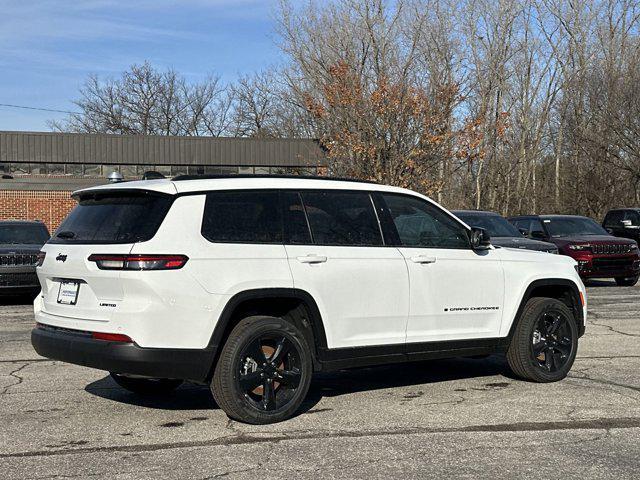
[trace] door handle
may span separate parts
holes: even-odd
[[[434,263],[436,262],[436,258],[423,255],[418,255],[410,258],[414,263],[425,264],[429,264]]]
[[[298,256],[297,259],[299,262],[304,263],[312,264],[323,263],[327,261],[327,257],[319,255],[309,254],[310,255],[302,256]]]

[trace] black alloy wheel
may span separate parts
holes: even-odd
[[[564,367],[569,360],[571,354],[573,341],[573,332],[569,324],[574,319],[569,319],[560,311],[549,310],[542,313],[537,322],[533,335],[533,354],[539,367],[549,372],[556,372]]]
[[[511,370],[519,377],[526,380],[542,383],[559,381],[566,377],[574,362],[577,353],[578,343],[578,326],[572,309],[560,300],[554,298],[540,297],[535,297],[528,300],[515,326],[506,357]]]
[[[240,368],[238,375],[238,387],[243,394],[246,401],[253,407],[266,411],[273,411],[285,407],[296,395],[296,391],[299,387],[302,375],[300,367],[300,354],[293,342],[285,336],[279,335],[264,335],[257,338],[248,344],[241,355]]]
[[[230,418],[252,424],[266,424],[278,422],[289,418],[297,413],[309,389],[313,368],[312,352],[302,331],[290,321],[278,317],[264,316],[253,316],[242,319],[233,329],[226,340],[216,364],[211,385],[211,389],[216,402]]]

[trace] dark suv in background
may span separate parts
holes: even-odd
[[[42,222],[32,221],[0,221],[0,295],[12,295],[35,294],[39,291],[40,285],[35,270],[38,260],[38,255],[41,248],[48,240],[50,236],[46,226]]]
[[[497,246],[547,252],[557,254],[558,250],[555,244],[538,240],[527,238],[513,225],[506,220],[505,218],[494,212],[473,210],[459,210],[451,212],[471,227],[482,228],[490,235],[492,244]]]
[[[637,242],[640,241],[640,209],[636,208],[611,209],[605,216],[602,226],[611,234],[617,237],[629,238]]]
[[[636,284],[640,275],[640,256],[637,243],[630,239],[614,237],[593,220],[587,217],[567,215],[514,216],[509,219],[520,231],[530,238],[552,242],[558,246],[559,253],[570,256],[578,262],[579,275],[583,278],[614,278],[617,284],[621,286],[631,286]]]

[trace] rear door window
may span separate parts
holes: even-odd
[[[284,214],[285,233],[286,237],[285,242],[291,245],[308,244],[312,244],[310,231],[306,215],[300,194],[294,191],[281,191]]]
[[[318,245],[357,246],[383,246],[382,236],[372,201],[368,193],[336,191],[314,192],[301,192],[301,194],[314,243]]]
[[[100,192],[81,195],[77,206],[72,210],[51,239],[49,243],[130,243],[146,241],[154,236],[172,203],[173,196],[144,191],[113,192]]]
[[[268,191],[221,191],[208,193],[206,199],[201,234],[209,241],[219,243],[282,243],[282,224],[279,200],[279,192],[275,190]]]

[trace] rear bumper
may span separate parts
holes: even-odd
[[[63,329],[40,325],[32,330],[31,341],[36,352],[43,357],[111,372],[161,378],[171,378],[198,381],[206,381],[212,366],[215,352],[208,349],[184,349],[142,348],[133,343],[115,342],[93,339],[90,332]]]

